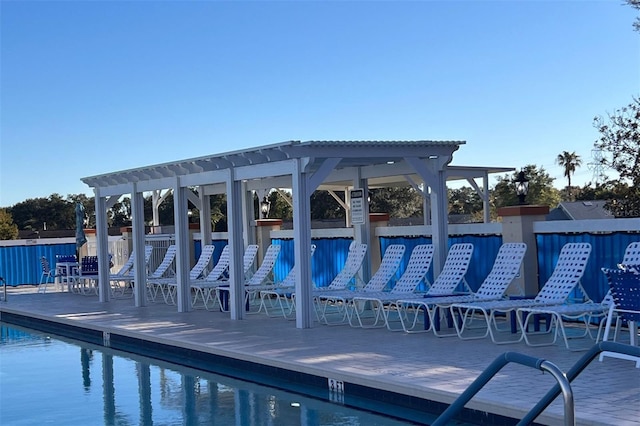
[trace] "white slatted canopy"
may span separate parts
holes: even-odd
[[[230,267],[231,318],[244,318],[242,255],[253,208],[253,200],[246,195],[248,191],[275,188],[291,188],[293,201],[293,220],[295,247],[295,263],[298,268],[296,287],[296,327],[301,328],[312,327],[310,247],[310,197],[315,189],[383,187],[423,181],[430,189],[432,235],[435,248],[434,266],[438,272],[447,253],[447,212],[446,179],[466,179],[480,191],[473,179],[480,178],[487,180],[488,173],[510,171],[514,168],[449,167],[455,152],[465,141],[292,141],[86,177],[81,180],[95,191],[96,199],[96,224],[98,241],[101,301],[109,301],[108,283],[107,246],[106,204],[109,198],[131,193],[134,252],[144,252],[144,219],[143,192],[173,189],[177,254],[178,311],[190,310],[189,281],[187,200],[195,203],[199,201],[189,188],[199,186],[201,218],[209,216],[207,196],[223,192],[227,194],[227,211],[230,252],[233,260]],[[368,216],[364,225],[354,225],[355,239],[370,243]],[[136,265],[136,282],[145,282],[143,256],[139,255],[140,265]],[[146,305],[144,286],[136,286],[136,306]],[[203,220],[201,226],[202,236],[212,234],[210,221]]]

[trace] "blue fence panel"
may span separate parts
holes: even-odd
[[[213,268],[217,263],[224,248],[228,244],[227,240],[212,240],[211,244],[215,247],[212,257],[209,270]],[[201,240],[194,240],[194,258],[196,262],[199,258],[202,251],[202,245]]]
[[[406,249],[402,260],[397,272],[396,271],[395,279],[399,279],[406,268],[412,251],[417,245],[424,244],[431,244],[433,240],[429,237],[380,237],[381,254],[385,252],[389,245],[396,244],[404,244]],[[433,271],[431,267],[426,275],[429,282],[433,282]],[[416,289],[419,291],[425,291],[426,287],[423,283]]]
[[[312,239],[312,244],[316,244],[316,250],[311,260],[312,280],[317,287],[325,287],[329,285],[345,264],[349,246],[353,240],[349,238],[328,238],[324,239]],[[275,266],[274,267],[274,272],[276,280],[281,280],[286,276],[295,263],[294,254],[294,241],[291,239],[272,239],[272,244],[276,244],[281,245],[281,251]]]
[[[295,263],[294,242],[292,239],[272,239],[272,244],[281,246],[280,252],[273,270],[275,282],[280,282],[285,278]],[[312,272],[314,269],[312,264],[312,266]]]
[[[551,275],[555,266],[560,252],[565,243],[586,242],[592,244],[592,250],[586,270],[581,283],[589,298],[598,302],[602,300],[609,288],[605,276],[601,271],[601,267],[612,268],[622,261],[626,247],[631,243],[640,241],[640,233],[616,232],[604,234],[592,234],[588,233],[572,234],[536,234],[539,279],[538,288],[541,288]],[[576,291],[570,297],[581,297],[580,293]]]
[[[13,286],[24,285],[35,285],[39,283],[42,271],[40,260],[42,256],[47,257],[52,269],[55,265],[56,255],[76,255],[76,249],[75,243],[68,243],[64,244],[50,244],[0,247],[0,276],[6,280],[7,285]]]

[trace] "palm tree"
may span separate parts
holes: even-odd
[[[582,165],[582,161],[579,155],[574,152],[563,151],[562,153],[557,156],[556,161],[558,165],[564,167],[564,175],[568,180],[568,184],[567,188],[570,189],[571,187],[571,175],[575,173],[576,169]]]

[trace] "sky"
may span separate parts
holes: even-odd
[[[545,169],[559,189],[568,183],[555,159],[563,151],[576,152],[584,163],[571,178],[574,186],[594,181],[593,146],[599,135],[592,121],[631,103],[640,92],[640,34],[631,27],[639,12],[620,0],[526,1],[304,1],[0,1],[0,207],[9,207],[27,199],[94,192],[80,178],[129,169],[293,140],[464,140],[451,165],[519,168],[532,164]]]

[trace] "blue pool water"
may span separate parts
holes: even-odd
[[[397,426],[413,424],[333,403],[185,367],[64,338],[53,337],[36,331],[0,323],[0,425],[189,425],[288,426],[302,425]]]

